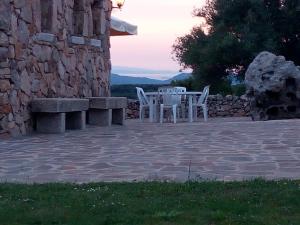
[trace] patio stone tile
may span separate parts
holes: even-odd
[[[223,160],[231,161],[235,162],[234,161],[240,162],[249,161],[253,161],[254,159],[252,157],[248,156],[231,156],[227,157],[228,156],[224,157],[223,156]]]
[[[300,167],[294,167],[296,168],[288,167],[282,167],[281,166],[280,171],[285,172],[298,173],[299,175],[300,171]]]
[[[268,179],[278,179],[283,178],[300,179],[300,120],[288,120],[257,122],[253,122],[248,118],[215,118],[207,122],[187,123],[181,122],[177,124],[166,123],[162,124],[141,123],[135,120],[127,121],[127,126],[97,127],[89,127],[85,130],[67,131],[64,135],[55,134],[51,135],[37,134],[17,139],[0,141],[0,181],[23,182],[75,182],[120,181],[165,180],[186,181],[187,179],[238,180],[250,179],[261,177]]]

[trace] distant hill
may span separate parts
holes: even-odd
[[[111,74],[111,85],[115,85],[134,84],[157,84],[155,85],[164,84],[169,84],[174,80],[184,80],[190,77],[192,75],[189,73],[181,73],[167,80],[162,80],[154,79],[143,77],[139,77],[123,76],[116,74]]]
[[[115,74],[111,74],[111,85],[115,85],[132,84],[162,84],[163,82],[164,81],[153,79],[152,79],[144,77],[139,77],[123,76]]]
[[[190,73],[181,73],[176,75],[172,78],[167,80],[166,81],[170,83],[172,82],[170,81],[176,81],[185,80],[191,77],[193,75]]]

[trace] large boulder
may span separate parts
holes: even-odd
[[[261,52],[250,65],[247,71],[246,70],[245,82],[247,90],[247,95],[251,103],[251,115],[253,120],[266,120],[279,119],[300,118],[300,69],[292,62],[287,60],[282,56],[277,56],[268,52]]]

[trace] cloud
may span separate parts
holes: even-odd
[[[175,74],[179,72],[177,71],[173,70],[157,70],[151,69],[139,68],[133,67],[117,66],[113,66],[112,71],[112,73],[115,73],[123,75],[126,74],[150,74],[148,75],[155,74],[159,74],[164,75]]]
[[[112,69],[112,73],[120,75],[136,77],[144,77],[163,80],[171,78],[176,75],[180,73],[182,73],[181,72],[173,70],[157,70],[142,68],[131,67],[119,66],[113,66]],[[192,72],[189,70],[187,71],[182,71],[185,72]]]

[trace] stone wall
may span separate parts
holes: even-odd
[[[228,95],[224,97],[221,95],[210,95],[208,99],[209,117],[242,117],[249,116],[250,106],[248,99],[244,96],[239,97],[235,96]],[[140,118],[139,117],[139,102],[136,100],[128,100],[127,118],[132,119]],[[198,114],[200,115],[200,108]],[[188,109],[188,106],[185,107]],[[186,115],[188,115],[187,112]]]
[[[29,133],[32,129],[32,122],[29,105],[30,100],[36,97],[73,97],[106,96],[110,95],[109,84],[110,65],[109,40],[111,1],[107,0],[1,0],[0,5],[0,137],[8,135],[16,136]]]

